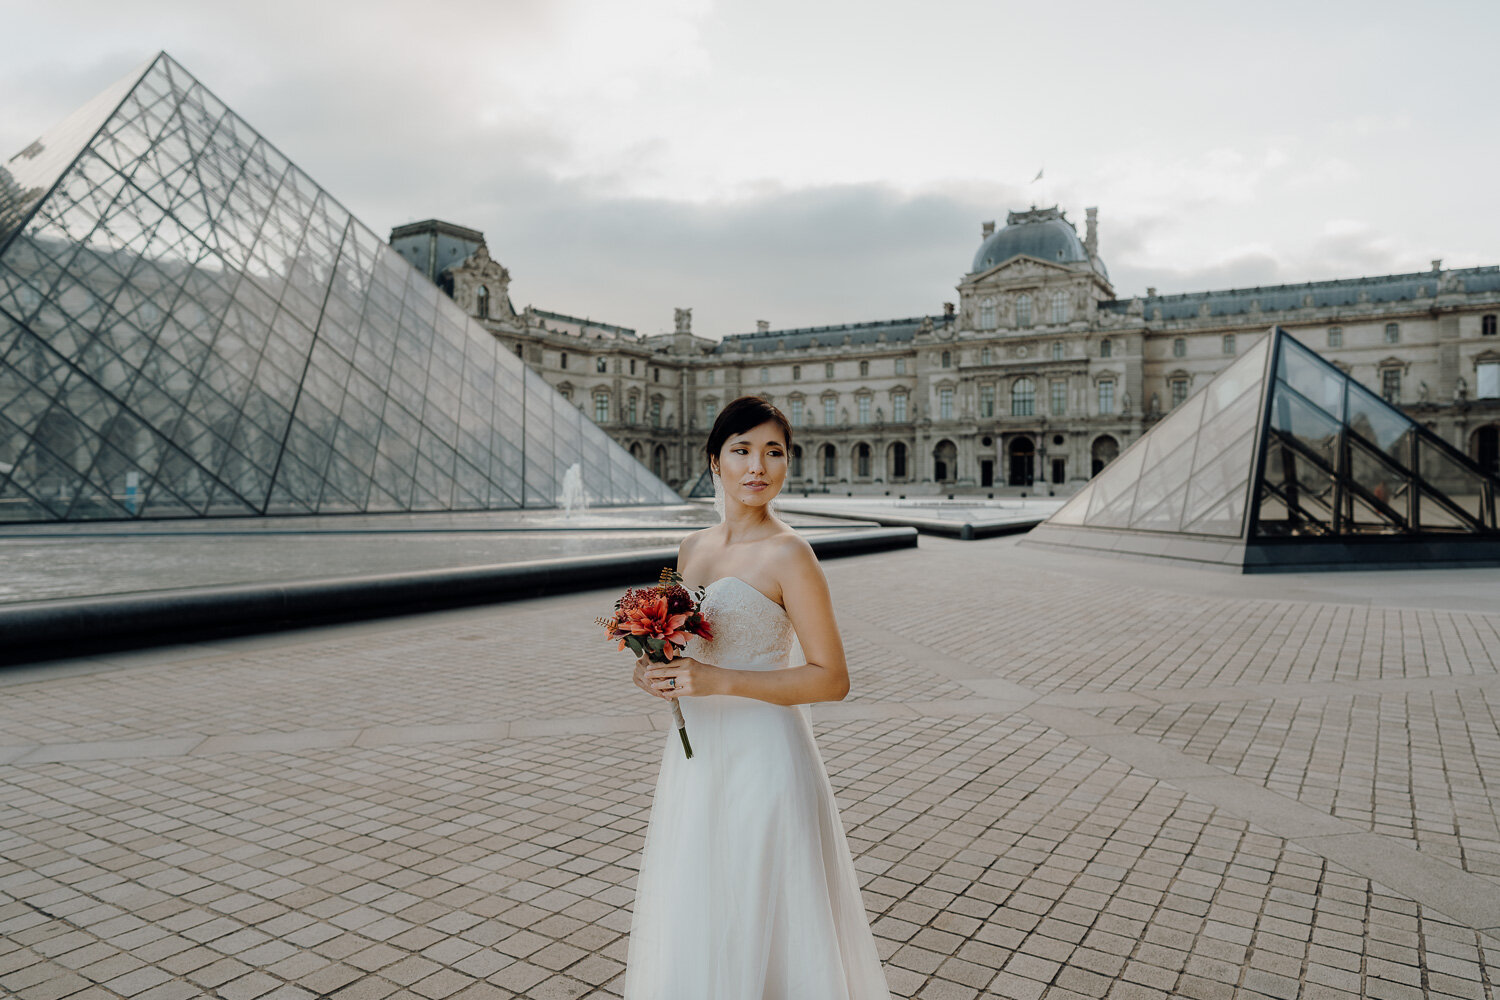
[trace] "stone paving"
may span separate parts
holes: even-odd
[[[826,562],[851,663],[851,697],[809,709],[836,792],[893,994],[935,1000],[1098,997],[1496,997],[1500,970],[1500,735],[1500,570],[1253,579],[1053,554],[1005,539],[965,543],[923,537],[920,549]],[[0,994],[25,998],[590,998],[619,997],[637,863],[662,752],[672,750],[663,707],[629,685],[629,658],[613,652],[590,622],[615,596],[601,591],[401,619],[11,669],[0,674]]]

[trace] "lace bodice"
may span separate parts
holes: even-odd
[[[751,585],[736,577],[726,575],[706,586],[701,609],[714,635],[713,641],[694,638],[685,652],[708,663],[740,669],[777,669],[787,665],[795,634],[790,618],[784,609]]]

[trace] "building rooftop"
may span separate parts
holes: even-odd
[[[850,345],[858,345],[910,341],[926,320],[935,327],[942,326],[950,318],[938,315],[833,325],[762,331],[726,335],[712,353],[755,352],[802,348],[810,346],[844,344],[846,336]]]
[[[1211,317],[1250,313],[1252,302],[1257,302],[1261,311],[1350,306],[1362,303],[1388,303],[1436,297],[1440,282],[1456,283],[1458,290],[1468,292],[1500,291],[1500,266],[1452,269],[1346,279],[1140,297],[1148,319],[1159,309],[1163,320],[1198,317],[1206,303]],[[1098,303],[1099,311],[1124,312],[1128,310],[1133,300],[1127,298]]]

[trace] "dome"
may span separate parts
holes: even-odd
[[[1072,224],[1055,207],[1019,213],[1009,213],[1006,226],[986,238],[975,255],[971,273],[985,272],[1016,256],[1025,255],[1047,261],[1066,263],[1089,263],[1089,257]]]

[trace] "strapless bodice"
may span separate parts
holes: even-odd
[[[684,652],[707,663],[741,669],[777,669],[787,665],[795,634],[790,618],[785,610],[753,586],[735,576],[724,576],[708,584],[700,608],[714,635],[713,640],[693,639]]]

